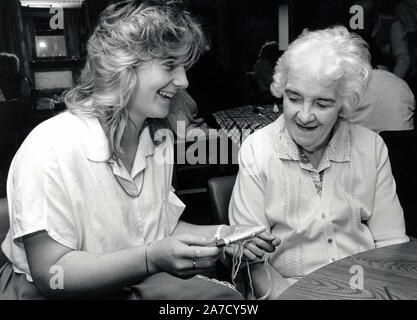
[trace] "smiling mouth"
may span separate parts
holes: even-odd
[[[172,100],[171,99],[174,97],[175,93],[166,92],[166,91],[159,90],[157,93],[159,93],[157,94],[166,99]]]
[[[317,128],[317,126],[307,127],[309,126],[304,126],[300,124],[296,123],[297,127],[301,129],[301,130],[308,131],[312,131]]]

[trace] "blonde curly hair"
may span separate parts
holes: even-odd
[[[123,151],[121,147],[121,139],[126,128],[128,116],[127,104],[136,85],[137,79],[136,70],[142,63],[155,59],[175,58],[187,68],[197,60],[205,45],[206,39],[199,25],[191,15],[174,4],[161,4],[155,1],[140,2],[133,0],[128,0],[108,6],[101,14],[97,25],[88,42],[86,64],[82,72],[77,86],[65,94],[64,101],[71,112],[98,118],[110,142],[111,154],[117,158]],[[164,119],[147,119],[145,125],[150,127],[152,135],[161,127],[167,127]]]

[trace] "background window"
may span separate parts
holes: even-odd
[[[36,54],[38,58],[57,57],[63,57],[67,56],[67,53],[65,41],[65,35],[45,35],[43,36],[35,36],[36,42]]]

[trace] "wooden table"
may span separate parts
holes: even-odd
[[[313,272],[297,282],[286,290],[279,298],[285,300],[338,300],[343,299],[366,300],[388,300],[417,299],[417,242],[410,242],[405,244],[395,245],[371,250],[345,258],[325,266]],[[358,272],[363,267],[363,289],[357,288],[359,281],[352,281],[352,277],[361,276]],[[353,288],[349,283],[353,282]]]

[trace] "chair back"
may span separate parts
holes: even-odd
[[[407,131],[386,131],[379,133],[387,146],[393,175],[395,179],[397,188],[397,194],[403,208],[407,234],[411,236],[417,237],[417,165],[417,132],[413,130]]]
[[[2,198],[1,200],[0,198],[0,245],[2,244],[7,234],[9,228],[9,224],[8,207],[7,200],[6,198]],[[6,257],[1,250],[0,251],[0,269],[8,259]]]
[[[228,208],[229,204],[236,178],[236,175],[231,175],[229,176],[215,177],[208,179],[208,187],[212,208],[214,216],[215,214],[216,223],[229,225],[228,212]]]

